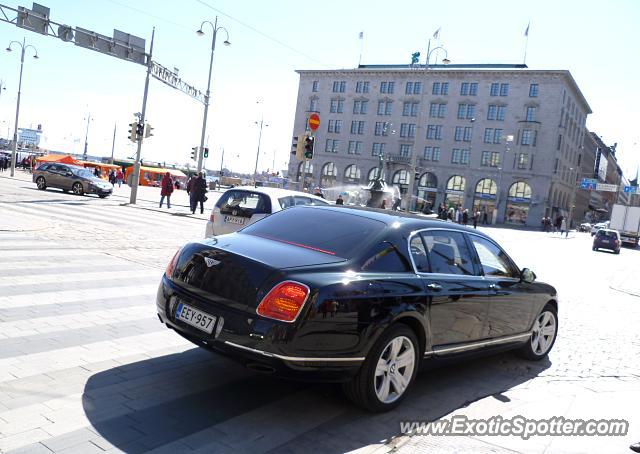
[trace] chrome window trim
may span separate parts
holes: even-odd
[[[424,353],[424,357],[445,353],[453,353],[453,352],[469,350],[480,348],[486,346],[500,344],[520,340],[524,340],[532,335],[532,332],[529,332],[501,338],[469,343],[468,344],[451,347],[435,347],[431,350]]]
[[[463,279],[480,278],[495,280],[512,280],[517,283],[521,279],[509,277],[501,277],[481,275],[465,275],[441,273],[430,273],[418,271],[411,250],[411,241],[414,236],[426,231],[445,231],[473,235],[489,241],[505,253],[511,262],[519,269],[515,262],[504,250],[501,246],[492,239],[474,232],[467,231],[448,228],[436,227],[430,227],[412,231],[408,236],[407,243],[408,252],[413,271],[416,275],[426,277],[434,277]]]
[[[224,340],[224,344],[237,348],[264,356],[291,362],[361,362],[365,360],[365,357],[353,357],[349,358],[341,357],[297,357],[282,355],[248,347]]]

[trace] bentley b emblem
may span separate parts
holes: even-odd
[[[212,267],[217,265],[221,263],[221,262],[212,258],[206,257],[204,257],[205,262],[207,266],[208,267]]]

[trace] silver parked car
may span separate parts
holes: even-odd
[[[100,198],[104,198],[112,194],[113,188],[111,184],[97,177],[89,170],[83,167],[59,163],[46,163],[39,166],[33,173],[33,181],[41,191],[49,187],[61,189],[66,192],[71,190],[75,195],[92,194],[97,194]]]

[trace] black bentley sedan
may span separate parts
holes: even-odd
[[[471,356],[513,348],[530,360],[544,359],[553,346],[558,328],[558,299],[554,287],[535,281],[536,275],[527,268],[520,270],[499,245],[483,233],[450,223],[377,210],[329,206],[301,206],[274,214],[235,233],[190,243],[177,252],[167,267],[157,294],[157,310],[160,321],[197,345],[234,358],[253,370],[301,380],[342,382],[347,396],[360,406],[373,411],[385,411],[397,405],[405,395],[422,361]]]

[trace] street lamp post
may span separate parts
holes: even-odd
[[[31,45],[27,45],[24,38],[22,43],[15,41],[11,41],[6,49],[8,52],[12,52],[12,45],[15,44],[21,47],[21,55],[20,70],[18,90],[16,106],[15,125],[13,139],[12,150],[11,165],[10,176],[13,177],[15,173],[16,160],[17,156],[17,142],[18,128],[19,114],[21,95],[21,89],[23,70],[25,53],[28,48],[32,48],[34,52],[33,58],[38,60],[38,53],[36,48]]]
[[[261,119],[258,123],[256,120],[255,124],[260,126],[259,127],[259,136],[257,149],[255,166],[254,171],[254,185],[257,185],[257,173],[259,157],[260,153],[261,139],[263,128],[263,126],[269,126],[268,124],[264,124],[264,119],[261,115]]]
[[[207,21],[203,21],[199,29],[196,33],[200,36],[204,35],[203,27],[205,24],[209,24],[213,30],[208,81],[207,90],[204,99],[204,109],[203,122],[200,145],[198,155],[198,163],[197,170],[199,173],[202,169],[204,144],[209,106],[210,102],[210,90],[212,74],[214,53],[216,44],[217,34],[219,30],[223,30],[226,34],[226,38],[223,45],[230,46],[228,31],[224,27],[220,27],[216,24],[218,19],[216,15],[214,23]]]
[[[86,130],[85,135],[84,147],[83,156],[83,160],[87,160],[88,156],[88,135],[91,118],[91,113],[88,113],[87,120]]]
[[[499,177],[498,187],[496,201],[496,206],[494,214],[492,220],[492,224],[497,224],[498,216],[500,212],[500,202],[502,201],[500,196],[502,189],[502,180],[503,174],[505,170],[505,164],[506,154],[509,150],[509,144],[513,142],[515,136],[511,135],[507,135],[505,139],[505,146],[502,152],[501,160],[500,160]]]
[[[417,165],[417,158],[418,150],[414,149],[412,153],[411,160],[408,190],[407,193],[407,200],[405,206],[405,211],[408,212],[411,210],[411,205],[415,184],[415,177]],[[426,59],[425,70],[429,70],[430,58],[437,51],[443,51],[445,55],[443,62],[445,65],[451,62],[447,59],[448,53],[444,47],[440,46],[431,49],[431,45],[429,40]],[[426,76],[423,79],[423,86],[421,91],[420,112],[419,120],[421,120],[419,124],[422,125],[422,117],[423,107],[426,114],[426,106],[424,106],[424,97],[426,85]]]

